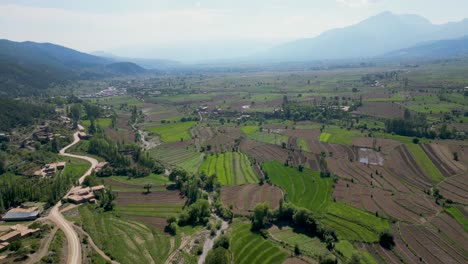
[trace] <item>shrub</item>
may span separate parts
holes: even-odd
[[[392,234],[388,231],[383,231],[385,232],[381,232],[379,236],[379,242],[381,246],[387,249],[392,249],[395,245],[394,238]]]

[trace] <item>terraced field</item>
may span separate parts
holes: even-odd
[[[357,255],[361,257],[361,263],[365,263],[372,264],[377,263],[373,257],[368,253],[366,252],[358,251],[349,241],[345,240],[340,240],[339,242],[335,244],[335,249],[343,256],[347,259],[349,260],[352,256],[353,255]]]
[[[261,165],[272,182],[282,188],[287,193],[287,199],[297,206],[306,208],[314,212],[321,212],[325,210],[331,202],[332,185],[333,183],[331,178],[322,178],[318,172],[305,168],[303,172],[299,172],[298,169],[288,167],[278,162],[265,162]]]
[[[189,132],[190,128],[196,123],[191,121],[189,122],[181,122],[168,124],[154,127],[147,128],[148,131],[156,134],[160,136],[162,142],[177,142],[183,140],[187,140],[191,139]]]
[[[339,239],[354,241],[373,242],[377,242],[379,239],[379,232],[391,229],[388,221],[369,213],[342,203],[332,203],[328,208],[325,216],[323,220],[324,224],[334,229],[337,234]]]
[[[97,246],[114,259],[121,263],[163,263],[170,253],[170,237],[162,234],[156,230],[145,225],[123,218],[118,218],[112,213],[103,213],[93,209],[91,205],[86,205],[79,208],[81,223],[82,227],[91,237]]]
[[[325,255],[331,253],[327,249],[325,243],[321,242],[319,238],[315,237],[311,237],[300,233],[295,233],[292,228],[288,227],[278,228],[277,226],[273,226],[269,231],[270,235],[276,239],[283,242],[288,245],[292,249],[294,249],[295,245],[299,245],[302,254],[315,258],[317,258],[320,256]]]
[[[342,129],[338,127],[326,127],[322,132],[318,138],[320,142],[325,142],[338,144],[343,145],[351,145],[352,143],[353,138],[360,137],[364,136],[363,135],[362,133],[356,130],[350,130]]]
[[[182,143],[176,142],[178,143],[172,143],[159,146],[150,150],[149,152],[151,156],[158,160],[170,165],[174,165],[182,168],[191,173],[196,173],[203,161],[203,154],[199,152],[192,146],[186,145]]]
[[[253,131],[248,131],[247,138],[253,140],[260,142],[272,144],[279,145],[281,146],[283,143],[287,143],[289,138],[288,136],[282,134],[263,132],[257,131],[251,132]],[[247,129],[243,129],[244,132]]]
[[[205,160],[200,168],[200,172],[209,175],[216,174],[219,182],[223,185],[238,185],[248,183],[255,183],[259,181],[253,170],[250,162],[248,158],[245,154],[238,152],[225,152],[227,153],[209,155]]]
[[[431,161],[425,153],[420,147],[419,145],[413,144],[406,144],[406,148],[408,149],[419,165],[425,174],[426,175],[428,176],[433,180],[437,182],[444,180],[444,178],[440,172],[437,168]]]
[[[233,225],[233,229],[231,233],[231,245],[230,249],[232,252],[234,262],[240,264],[249,264],[253,263],[260,264],[270,264],[281,263],[289,256],[286,252],[276,246],[271,242],[263,238],[261,235],[250,232],[250,224],[235,222]]]

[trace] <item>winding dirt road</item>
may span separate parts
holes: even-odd
[[[81,248],[81,244],[77,234],[73,227],[73,224],[66,220],[63,216],[59,210],[59,209],[62,204],[60,200],[52,209],[49,214],[48,218],[56,224],[65,234],[68,244],[68,255],[67,264],[82,264]],[[79,131],[73,134],[74,140],[72,143],[60,150],[59,155],[64,156],[76,158],[88,161],[91,165],[89,169],[80,177],[78,182],[81,185],[85,178],[90,175],[98,163],[96,159],[90,157],[70,154],[64,152],[76,144],[80,141],[79,132]],[[79,130],[83,130],[83,126],[79,125]]]

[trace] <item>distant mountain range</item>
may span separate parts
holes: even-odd
[[[440,25],[435,25],[423,17],[415,15],[397,15],[389,12],[385,12],[369,18],[359,23],[348,27],[326,31],[315,38],[301,39],[273,48],[262,54],[257,57],[269,60],[296,61],[319,60],[349,59],[378,57],[396,50],[408,48],[425,42],[438,40],[459,38],[468,35],[468,19],[459,22]]]
[[[468,55],[468,36],[463,37],[455,39],[442,40],[430,42],[414,46],[410,48],[403,49],[387,53],[384,57],[393,58],[443,58],[464,55]]]
[[[137,64],[130,62],[121,62],[113,59],[100,57],[81,52],[61,46],[49,43],[21,42],[17,42],[6,40],[0,40],[0,95],[13,95],[40,94],[53,83],[55,84],[75,79],[91,79],[124,75],[144,74],[148,71]]]

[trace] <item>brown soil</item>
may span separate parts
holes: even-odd
[[[354,113],[367,116],[375,117],[390,118],[394,118],[403,117],[404,112],[404,108],[401,106],[395,103],[389,102],[363,102],[363,105],[357,109]]]
[[[282,196],[282,191],[278,187],[272,186],[268,184],[259,185],[255,184],[247,184],[249,185],[244,185],[228,187],[222,187],[221,192],[221,200],[226,207],[233,206],[233,213],[241,215],[249,215],[256,205],[257,204],[263,202],[267,202],[270,208],[278,208],[280,200]]]

